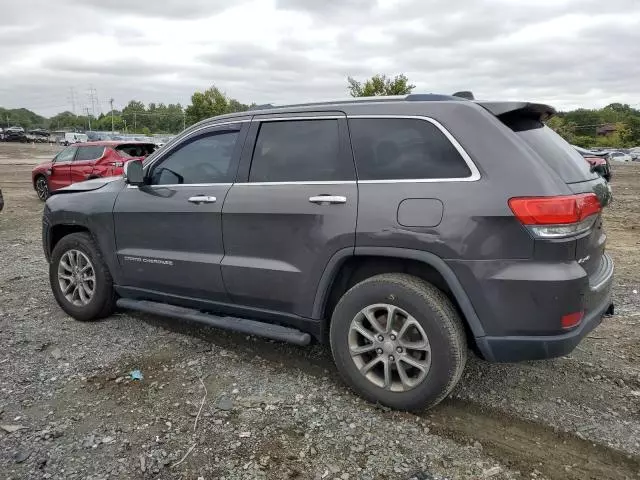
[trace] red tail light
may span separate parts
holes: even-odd
[[[584,316],[584,311],[572,313],[571,314],[565,315],[561,318],[561,325],[563,329],[569,329],[579,325],[582,320]]]
[[[509,200],[509,206],[519,220],[525,225],[551,225],[577,223],[580,222],[588,217],[601,211],[600,203],[597,197],[594,193],[567,196],[545,197],[531,197],[513,198]]]
[[[555,238],[579,234],[590,229],[594,224],[596,216],[602,209],[598,197],[593,193],[565,196],[543,197],[525,197],[513,198],[509,200],[509,206],[515,215],[523,225],[527,226],[534,235],[545,238]]]

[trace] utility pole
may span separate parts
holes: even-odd
[[[137,122],[136,117],[136,112],[133,112],[134,120],[134,128],[133,132],[135,135],[136,131]]]
[[[183,111],[183,130],[187,129],[186,128],[186,112]]]
[[[86,111],[88,120],[89,131],[91,131],[91,115],[89,111],[89,107],[86,107]]]
[[[111,119],[112,135],[114,132],[114,114],[113,105],[114,99],[112,98],[110,99],[111,115]]]
[[[70,87],[69,91],[70,91],[69,101],[70,101],[72,108],[72,112],[75,116],[76,114],[76,100],[74,87]]]
[[[97,97],[96,89],[91,84],[88,92],[88,96],[91,103],[91,108],[93,116],[95,117],[95,105]]]

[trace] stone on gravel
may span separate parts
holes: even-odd
[[[54,359],[58,360],[62,358],[62,353],[60,349],[56,347],[51,351],[51,355]]]
[[[0,428],[8,433],[13,433],[23,429],[28,428],[21,425],[16,425],[2,424],[1,426],[0,424]]]
[[[17,463],[22,463],[28,459],[31,455],[31,451],[19,451],[14,454],[13,458],[16,464]]]
[[[216,404],[217,408],[221,410],[226,411],[232,410],[233,406],[233,398],[231,397],[226,396],[222,395],[218,400]]]

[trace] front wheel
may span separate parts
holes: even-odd
[[[41,175],[36,178],[35,185],[35,189],[39,199],[42,201],[46,201],[49,196],[49,190],[48,183],[46,177]]]
[[[424,280],[405,274],[384,274],[372,277],[354,286],[340,300],[333,313],[330,331],[331,348],[339,372],[354,391],[369,401],[402,410],[415,410],[433,407],[451,392],[461,377],[467,359],[467,344],[462,322],[453,305],[444,293]]]
[[[83,321],[95,320],[109,315],[113,312],[115,304],[115,297],[112,278],[99,250],[89,233],[75,233],[62,238],[53,250],[49,270],[50,284],[56,301],[67,314],[78,320]]]

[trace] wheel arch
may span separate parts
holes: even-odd
[[[45,245],[47,258],[49,258],[55,247],[64,237],[74,233],[87,233],[92,236],[93,236],[90,230],[87,226],[79,224],[70,224],[62,223],[51,226],[49,232]]]
[[[312,318],[319,319],[324,323],[323,330],[327,332],[331,312],[340,296],[352,285],[373,275],[401,270],[420,277],[434,284],[448,295],[460,311],[471,337],[485,337],[484,329],[467,294],[454,272],[441,258],[429,252],[393,247],[357,247],[338,251],[330,260],[319,282],[313,307]],[[419,273],[415,270],[419,267]]]

